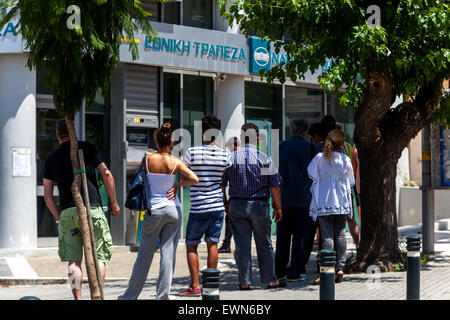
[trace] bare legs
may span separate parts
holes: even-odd
[[[199,261],[197,249],[198,249],[198,244],[193,245],[186,245],[187,255],[187,260],[191,278],[191,282],[190,286],[191,290],[195,290],[195,289],[199,288]],[[213,242],[207,242],[208,255],[207,262],[207,268],[217,269],[218,261],[218,248],[217,243]]]
[[[69,261],[68,266],[68,270],[69,284],[72,290],[73,295],[75,300],[81,300],[82,294],[82,288],[83,276],[82,272],[81,261]],[[103,262],[99,262],[101,281],[103,287],[106,273],[106,264]]]

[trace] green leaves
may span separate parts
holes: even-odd
[[[270,81],[277,79],[283,82],[287,76],[294,80],[302,77],[309,68],[313,70],[317,67],[324,64],[327,58],[335,62],[332,69],[321,77],[320,83],[324,88],[335,91],[345,89],[340,95],[342,104],[356,106],[361,101],[367,81],[367,69],[378,70],[390,74],[394,80],[395,95],[414,95],[420,87],[450,77],[450,2],[442,0],[394,0],[379,2],[346,0],[318,1],[294,0],[242,0],[234,2],[230,5],[224,0],[218,0],[220,10],[230,24],[235,19],[246,36],[251,32],[262,38],[266,38],[271,42],[276,42],[286,35],[290,35],[283,43],[282,48],[292,58],[278,68],[274,68],[263,75]],[[381,26],[369,27],[366,23],[366,8],[375,3],[381,8]]]
[[[13,1],[7,0],[0,3],[0,11],[8,6],[11,10],[5,17],[1,18],[0,23],[6,23],[16,16],[20,19],[18,24],[26,46],[29,50],[28,63],[29,68],[42,67],[47,75],[47,81],[54,87],[54,101],[56,109],[62,116],[72,117],[81,106],[84,99],[88,106],[93,102],[99,87],[105,95],[109,87],[111,75],[119,60],[119,49],[123,38],[130,39],[129,47],[134,59],[138,59],[138,52],[134,37],[139,30],[146,34],[155,34],[147,19],[148,14],[142,8],[138,0],[95,0],[91,1],[73,0],[52,0],[42,1],[20,0]],[[67,27],[67,20],[72,13],[67,13],[67,8],[74,5],[80,8],[80,25],[72,29]]]

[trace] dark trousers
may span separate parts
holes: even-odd
[[[319,227],[319,231],[320,233],[320,229],[318,221],[313,221],[311,217],[310,220],[310,227],[308,239],[307,246],[304,258],[304,263],[305,267],[308,264],[310,257],[314,244],[314,240],[316,233],[317,228]],[[322,237],[320,234],[319,241],[318,250],[319,252],[322,248]]]
[[[222,248],[230,248],[232,235],[232,229],[231,225],[230,214],[226,214],[225,217],[225,236],[222,243]]]
[[[289,279],[297,279],[302,274],[306,273],[306,269],[304,259],[307,247],[310,225],[309,208],[305,207],[300,207],[296,208],[283,208],[283,217],[277,224],[277,236],[275,262],[275,271],[277,278],[282,278],[286,276]],[[287,267],[290,260],[290,266],[288,269]]]

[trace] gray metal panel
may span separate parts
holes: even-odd
[[[149,66],[142,65],[126,64],[125,89],[126,109],[127,125],[132,126],[156,128],[159,127],[159,84],[159,75],[158,68]],[[132,120],[136,118],[143,119],[143,121],[136,123]]]

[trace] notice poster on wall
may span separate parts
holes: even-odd
[[[31,148],[12,148],[13,162],[13,177],[30,177],[31,175]]]
[[[443,186],[450,186],[450,129],[446,129],[443,127],[441,127],[441,170],[442,176],[441,180]]]

